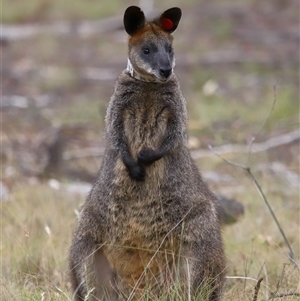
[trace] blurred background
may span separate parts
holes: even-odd
[[[286,247],[267,210],[245,172],[227,164],[208,149],[211,144],[218,153],[230,160],[251,166],[285,227],[296,254],[299,254],[299,209],[299,3],[295,0],[229,0],[191,1],[175,0],[156,1],[86,0],[2,0],[1,71],[1,201],[3,237],[3,274],[7,297],[18,291],[22,301],[32,290],[40,295],[44,292],[59,292],[56,288],[64,283],[67,251],[76,217],[74,213],[85,198],[100,166],[104,148],[103,131],[105,112],[118,74],[127,66],[127,37],[122,24],[124,10],[130,5],[140,6],[151,18],[173,6],[179,6],[184,13],[174,36],[174,45],[177,66],[175,70],[188,105],[189,117],[190,149],[205,179],[215,192],[237,200],[245,206],[245,216],[236,224],[224,230],[225,243],[229,259],[229,270],[232,275],[260,274],[267,261],[279,263],[266,271],[275,286],[283,264],[288,261]],[[254,267],[248,264],[255,256],[255,248],[260,250],[261,258]],[[234,283],[230,283],[226,294],[234,300],[246,300],[233,298]],[[279,250],[270,256],[270,250]],[[244,285],[240,290],[246,292]]]
[[[97,172],[103,144],[100,134],[103,127],[105,112],[117,75],[126,67],[127,49],[126,43],[127,37],[122,24],[122,15],[129,2],[114,0],[110,1],[78,0],[67,1],[45,0],[3,0],[2,51],[2,159],[5,167],[4,178],[9,177],[8,173],[30,176],[72,177],[91,181]],[[248,144],[269,114],[275,97],[278,101],[270,118],[257,139],[262,140],[294,130],[299,127],[299,105],[298,90],[299,54],[298,1],[193,1],[144,1],[131,1],[131,5],[139,5],[152,17],[167,8],[177,5],[183,9],[183,16],[178,29],[175,33],[176,72],[180,80],[183,93],[187,99],[190,117],[191,146],[195,148],[207,148],[208,143],[214,146],[230,143]],[[292,158],[287,150],[268,154],[268,160],[277,161],[285,160],[287,165]]]

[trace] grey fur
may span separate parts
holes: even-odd
[[[82,209],[70,251],[71,282],[75,293],[75,300],[83,300],[88,293],[90,300],[138,300],[147,292],[157,297],[170,293],[172,283],[180,286],[183,296],[190,292],[196,301],[199,291],[207,290],[207,301],[220,301],[225,275],[225,259],[219,224],[216,211],[216,198],[204,183],[198,170],[187,148],[187,117],[186,104],[181,92],[178,80],[173,72],[166,82],[146,82],[133,78],[125,69],[117,79],[114,93],[110,101],[106,116],[106,134],[107,146],[98,178]]]

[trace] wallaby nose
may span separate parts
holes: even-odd
[[[168,78],[172,71],[172,68],[166,67],[161,67],[160,70],[160,75],[161,75],[166,78]]]

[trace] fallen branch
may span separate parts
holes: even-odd
[[[103,157],[105,150],[105,148],[103,147],[90,147],[92,148],[87,148],[76,150],[69,151],[65,151],[63,155],[63,160],[67,160],[66,161],[70,160],[86,158],[101,157]]]
[[[44,34],[55,35],[68,35],[76,33],[80,36],[85,36],[97,33],[97,34],[109,31],[117,30],[122,28],[122,18],[118,17],[111,17],[103,20],[93,21],[84,21],[77,24],[70,22],[57,22],[53,24],[43,25],[38,24],[18,25],[2,25],[2,36],[9,40],[16,40],[32,38],[36,36]]]
[[[252,149],[251,153],[256,153],[268,150],[277,147],[292,143],[300,140],[300,133],[299,129],[298,129],[291,132],[273,137],[265,141],[258,143],[253,143]],[[217,147],[209,148],[220,155],[232,153],[249,153],[249,146],[245,145],[233,144],[228,144]],[[191,152],[193,159],[198,159],[204,157],[215,156],[211,151],[201,149],[197,150]]]
[[[32,38],[37,36],[46,34],[51,35],[65,36],[66,35],[76,34],[80,37],[84,37],[92,35],[110,32],[123,29],[123,22],[122,24],[123,17],[119,16],[113,16],[105,19],[92,21],[83,21],[76,23],[72,22],[68,22],[62,21],[44,25],[38,24],[7,25],[2,25],[1,30],[2,28],[1,35],[3,39],[10,40],[16,40]],[[153,11],[149,13],[148,12],[149,18],[155,17],[157,12]]]
[[[254,144],[252,152],[255,153],[271,149],[280,146],[292,143],[300,140],[300,133],[298,129],[289,133],[273,137],[263,142]],[[228,144],[221,146],[217,147],[213,147],[209,146],[209,149],[202,149],[191,151],[192,158],[196,160],[203,157],[210,157],[215,156],[215,152],[220,155],[232,153],[249,153],[249,148],[248,146],[233,144]],[[63,156],[64,160],[70,160],[83,158],[94,157],[102,157],[104,154],[104,148],[88,148],[84,149],[65,152]]]

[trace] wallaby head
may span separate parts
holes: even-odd
[[[132,76],[140,80],[156,82],[164,82],[169,79],[175,65],[175,59],[172,44],[173,38],[170,34],[175,31],[179,23],[181,16],[181,9],[176,7],[168,9],[157,18],[150,22],[147,22],[143,12],[139,7],[131,6],[126,9],[124,16],[124,26],[126,31],[129,35],[129,40],[128,44],[129,48],[128,66],[127,68]]]

